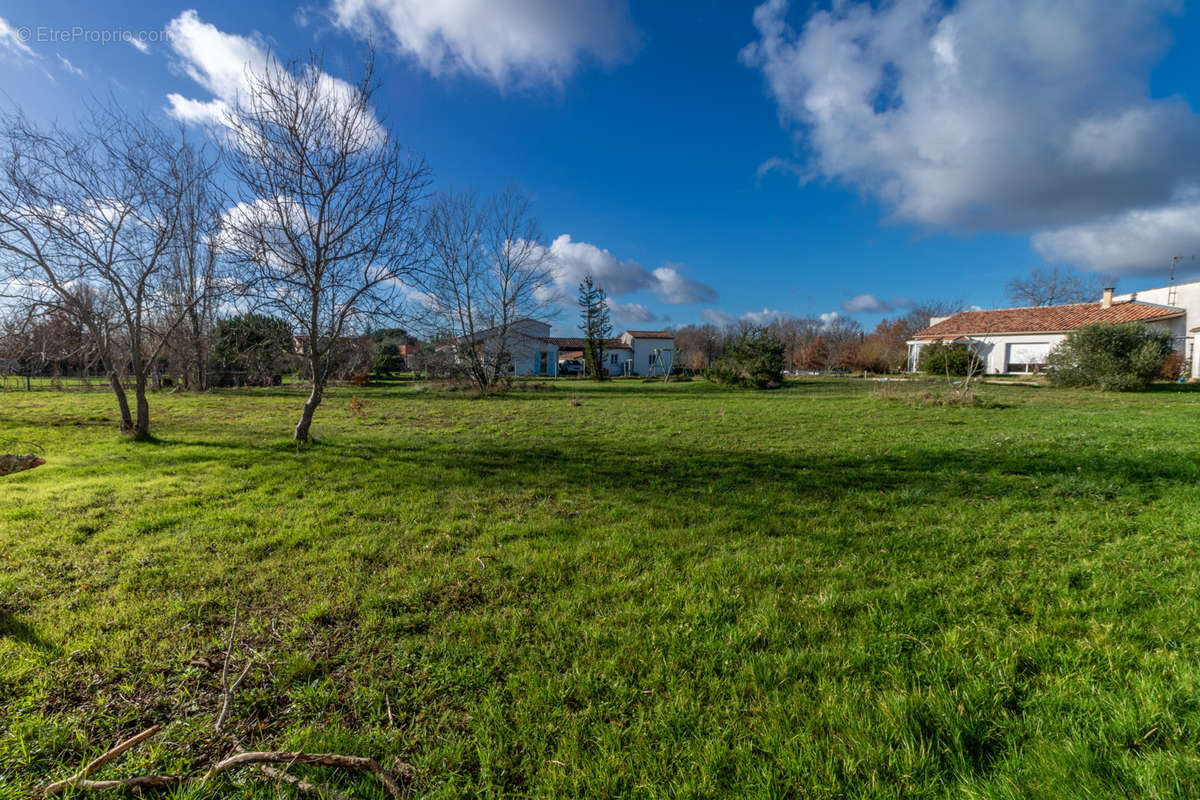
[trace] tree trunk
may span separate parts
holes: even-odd
[[[303,408],[302,414],[294,432],[294,441],[308,443],[310,437],[309,433],[314,413],[321,401],[323,393],[323,386],[314,377],[314,385],[311,393]]]
[[[133,434],[135,439],[144,440],[149,438],[149,428],[150,422],[148,401],[146,395],[146,380],[144,375],[139,375],[135,382],[136,412],[136,419]]]
[[[110,379],[110,383],[117,400],[121,416],[120,425],[120,429],[122,433],[131,433],[134,429],[133,422],[125,390],[121,383],[120,378],[115,368],[109,368]]]
[[[313,387],[309,397],[304,406],[301,417],[294,431],[294,441],[306,443],[310,441],[310,429],[314,413],[321,402],[325,385],[325,373],[322,368],[321,357],[315,354],[315,346],[310,346],[314,353],[310,360],[310,365],[312,372]]]

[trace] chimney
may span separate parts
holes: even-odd
[[[1113,304],[1113,299],[1114,287],[1106,287],[1102,289],[1102,294],[1101,307],[1106,309],[1111,307]]]

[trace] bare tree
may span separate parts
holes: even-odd
[[[1107,281],[1103,277],[1084,274],[1073,270],[1056,267],[1050,268],[1036,268],[1026,277],[1015,278],[1007,285],[1010,301],[1019,306],[1042,306],[1094,302],[1100,295],[1102,286]]]
[[[900,319],[897,334],[905,341],[911,339],[916,333],[929,327],[932,319],[949,317],[966,309],[965,303],[960,300],[943,301],[939,300],[928,300],[915,305]]]
[[[546,263],[548,257],[526,196],[510,189],[485,202],[472,193],[448,193],[438,196],[432,204],[426,231],[428,256],[415,281],[424,298],[428,329],[451,334],[456,365],[484,393],[506,380],[514,350],[525,336],[519,330],[521,321],[548,317],[545,297],[552,280]]]
[[[281,63],[271,57],[261,70],[248,73],[248,88],[227,117],[230,133],[228,166],[244,197],[225,218],[223,241],[246,270],[246,284],[257,307],[281,317],[295,327],[313,385],[293,434],[296,441],[308,442],[314,413],[321,403],[339,345],[348,335],[370,328],[372,319],[396,315],[401,285],[419,258],[419,209],[429,177],[424,161],[408,152],[376,118],[370,102],[374,91],[373,62],[369,60],[360,80],[352,84],[327,76],[315,56],[306,62]]]
[[[121,430],[142,439],[149,436],[148,382],[151,366],[187,308],[169,307],[166,277],[176,243],[182,188],[179,163],[191,155],[190,144],[167,134],[144,117],[131,118],[113,102],[92,106],[76,131],[55,126],[43,131],[18,114],[3,119],[0,189],[0,269],[8,279],[8,294],[36,307],[58,311],[74,319],[87,331],[105,368],[120,410]],[[123,379],[128,373],[133,379],[137,417],[131,414]]]
[[[176,242],[166,279],[169,315],[182,314],[183,320],[167,343],[185,388],[203,390],[209,388],[209,367],[211,344],[220,299],[219,288],[227,292],[233,288],[232,276],[221,272],[218,244],[222,200],[212,178],[220,160],[207,150],[188,148],[182,151],[176,165],[177,173],[174,178],[181,186],[176,233]]]

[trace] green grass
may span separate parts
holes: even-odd
[[[190,662],[220,659],[235,606],[240,606],[239,652],[261,659],[237,696],[232,716],[242,737],[264,746],[332,750],[412,763],[425,797],[1200,797],[1200,392],[1169,386],[1142,395],[1102,395],[1015,386],[984,386],[991,407],[945,409],[878,398],[863,380],[804,380],[766,394],[723,390],[707,384],[570,383],[483,400],[404,387],[353,390],[368,405],[365,419],[349,414],[350,389],[334,391],[316,417],[317,445],[299,452],[287,438],[303,398],[296,390],[153,396],[154,443],[125,442],[114,431],[115,405],[106,393],[0,393],[0,439],[37,442],[49,465],[0,480],[0,795],[65,775],[121,738],[157,722],[165,732],[100,774],[202,769],[217,752],[218,672]],[[187,796],[288,794],[249,773]],[[372,780],[293,768],[363,797],[383,796]]]

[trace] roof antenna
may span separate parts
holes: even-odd
[[[1166,305],[1170,306],[1174,306],[1177,299],[1177,286],[1175,282],[1175,270],[1178,262],[1186,260],[1196,260],[1196,255],[1187,256],[1175,255],[1171,259],[1168,293]]]

